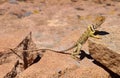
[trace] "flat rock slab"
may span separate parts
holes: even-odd
[[[120,35],[119,22],[120,20],[116,17],[111,18],[110,16],[110,18],[108,17],[106,21],[103,25],[100,30],[102,31],[98,34],[104,35],[102,37],[102,39],[89,39],[89,49],[90,53],[94,59],[101,63],[102,64],[110,70],[115,73],[119,75],[120,75],[120,38],[119,33]]]
[[[18,76],[17,78],[108,78],[109,74],[103,69],[98,66],[97,66],[90,61],[91,60],[85,59],[81,61],[80,62],[80,63],[75,60],[71,58],[71,56],[63,54],[55,53],[54,53],[51,51],[46,51],[46,52],[39,62],[31,66],[24,71],[19,75]]]
[[[104,70],[105,69],[98,67],[100,66],[96,66],[93,62],[92,64],[92,61],[87,59],[86,57],[84,60],[80,61],[80,67],[73,71],[69,72],[69,71],[65,73],[65,74],[60,77],[61,78],[108,78],[109,77],[109,73]]]
[[[70,57],[66,55],[62,54],[54,53],[50,51],[47,51],[44,55],[44,56],[41,60],[41,61],[33,65],[21,73],[18,77],[19,78],[57,78],[64,74],[65,72],[72,71],[78,68],[79,68],[80,64],[76,61]]]

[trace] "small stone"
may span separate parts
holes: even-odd
[[[9,0],[9,3],[14,4],[18,4],[17,1],[18,0]]]
[[[70,0],[73,2],[77,2],[79,0]]]
[[[23,15],[23,17],[29,16],[33,13],[31,12],[25,12]]]

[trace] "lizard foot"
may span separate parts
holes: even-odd
[[[77,55],[72,55],[72,58],[76,60],[80,60],[80,55],[78,54],[79,55],[75,54]]]

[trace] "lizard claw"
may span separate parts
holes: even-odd
[[[102,39],[102,37],[100,36],[96,36],[97,39]]]

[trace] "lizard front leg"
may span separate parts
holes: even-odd
[[[101,39],[101,37],[97,35],[91,34],[90,33],[90,37],[96,38],[97,39]]]
[[[89,36],[97,39],[101,39],[101,37],[97,35],[95,35],[96,30],[93,30],[95,29],[91,26],[88,26],[88,27],[90,31],[89,35],[91,35]]]

